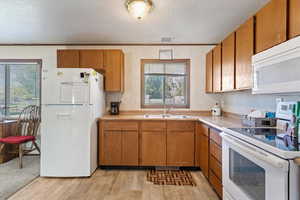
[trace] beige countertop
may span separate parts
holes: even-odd
[[[145,117],[145,115],[128,115],[122,114],[120,115],[105,115],[99,119],[102,120],[167,120],[165,121],[172,120],[186,120],[191,121],[189,120],[195,121],[199,121],[204,123],[214,128],[219,129],[234,127],[243,127],[240,120],[236,117],[226,116],[215,117],[217,116],[196,115],[187,115],[186,114],[187,118],[175,118],[177,117],[165,118]]]

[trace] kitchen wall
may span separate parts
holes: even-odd
[[[275,94],[267,95],[252,95],[250,90],[247,91],[244,91],[228,93],[223,93],[221,96],[221,103],[223,110],[228,112],[240,114],[245,114],[249,113],[252,109],[257,109],[267,111],[276,111],[276,99],[278,98],[282,98],[286,101],[300,101],[300,95],[299,93],[280,95],[273,95]]]
[[[173,49],[174,54],[174,58],[186,58],[191,59],[191,109],[194,110],[209,110],[215,102],[219,101],[220,95],[210,94],[211,95],[205,94],[205,58],[206,54],[213,46],[136,46],[79,46],[6,46],[0,46],[0,59],[43,59],[43,72],[56,69],[56,50],[59,49],[69,48],[74,49],[78,48],[87,49],[91,48],[106,49],[123,49],[125,56],[125,91],[123,94],[117,93],[107,93],[106,98],[107,102],[118,100],[122,100],[121,109],[124,110],[139,110],[140,108],[140,64],[140,59],[157,59],[159,54],[159,49]],[[52,92],[50,91],[42,91],[42,93],[47,92]]]

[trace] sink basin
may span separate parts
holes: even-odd
[[[158,115],[144,115],[144,118],[155,119],[169,119],[167,118],[172,119],[185,119],[190,118],[190,116],[184,115],[180,115],[164,114],[160,114]]]

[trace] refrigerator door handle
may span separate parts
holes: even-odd
[[[58,113],[56,114],[58,119],[71,119],[71,114],[69,113]]]

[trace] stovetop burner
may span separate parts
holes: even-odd
[[[285,132],[279,129],[273,128],[229,128],[230,130],[241,133],[242,134],[260,141],[282,150],[289,151],[298,151],[300,150],[300,146],[297,141],[296,138],[293,138],[285,133]]]

